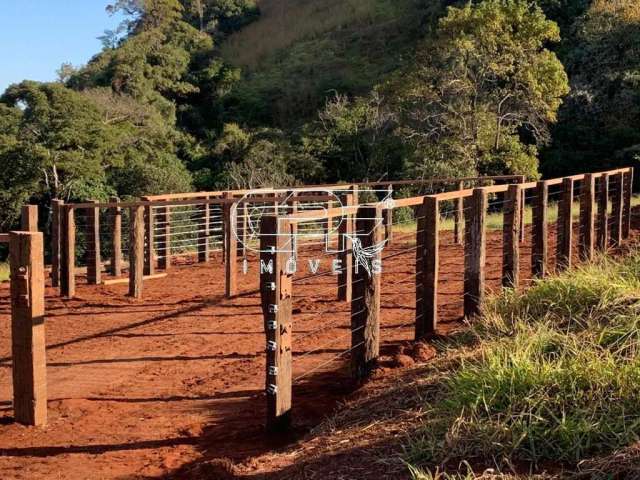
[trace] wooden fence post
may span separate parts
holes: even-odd
[[[633,186],[634,168],[630,167],[627,173],[623,173],[624,179],[624,189],[623,212],[622,235],[623,239],[627,239],[630,235],[631,221],[631,205]]]
[[[609,173],[603,173],[600,177],[599,182],[598,199],[597,204],[598,208],[597,215],[598,222],[597,239],[597,248],[603,251],[607,249],[609,242],[608,210],[609,194]]]
[[[44,261],[43,234],[39,232],[10,232],[11,308],[12,368],[13,378],[13,402],[15,419],[20,423],[38,426],[45,425],[47,421],[47,395],[45,346]]]
[[[122,274],[122,211],[120,207],[116,206],[111,208],[111,230],[112,238],[111,261],[110,270],[112,275],[117,277]],[[110,203],[118,203],[119,201],[118,197],[110,197]]]
[[[76,239],[75,216],[75,211],[72,206],[66,205],[61,209],[62,221],[62,236],[61,243],[62,247],[61,254],[61,271],[60,292],[62,296],[72,298],[75,294],[75,247]]]
[[[52,287],[57,288],[60,284],[60,268],[61,246],[62,228],[61,224],[62,218],[62,208],[64,204],[64,200],[53,199],[51,203],[52,213],[51,240],[51,277]]]
[[[28,232],[38,232],[38,205],[23,205],[21,211],[21,230]]]
[[[375,262],[380,262],[381,257],[379,253],[372,261],[370,274],[359,261],[364,259],[355,258],[353,262],[351,316],[352,339],[351,346],[351,364],[352,376],[356,379],[362,379],[368,376],[375,364],[379,355],[379,343],[380,283],[380,274],[376,272]],[[382,207],[379,205],[375,207],[360,207],[357,214],[355,234],[360,241],[362,248],[368,248],[379,244],[383,241],[381,225],[382,221]]]
[[[518,184],[511,184],[508,188],[505,200],[503,228],[503,258],[502,285],[507,288],[518,288],[519,282],[520,245],[521,219],[521,207],[522,187]]]
[[[542,278],[546,276],[548,272],[548,212],[547,208],[548,200],[548,183],[545,181],[538,181],[536,189],[536,197],[533,205],[532,218],[533,216],[532,237],[532,276]]]
[[[558,230],[557,251],[557,270],[563,270],[570,268],[572,263],[573,224],[573,208],[574,182],[572,178],[564,178],[562,184],[562,195],[558,207],[557,232]]]
[[[224,203],[224,220],[225,228],[228,233],[224,238],[225,244],[225,294],[226,298],[231,298],[237,294],[237,254],[238,250],[237,231],[237,211],[239,204],[230,204]]]
[[[592,260],[594,252],[594,244],[595,210],[594,206],[595,198],[595,177],[590,173],[584,175],[582,186],[580,209],[580,240],[579,244],[580,250],[580,258],[585,261]]]
[[[384,211],[385,239],[386,238],[388,244],[392,243],[393,237],[393,208],[386,208]],[[393,202],[393,186],[389,184],[387,191],[388,200],[389,199],[387,207],[392,206]]]
[[[145,245],[144,252],[144,275],[151,275],[155,274],[155,232],[154,209],[152,205],[146,205],[144,208],[144,241]],[[149,201],[148,197],[142,197],[142,200]]]
[[[455,205],[454,212],[454,243],[461,245],[463,244],[462,226],[462,222],[464,217],[464,200],[462,196],[454,200]],[[464,189],[464,182],[460,181],[457,186],[459,191]]]
[[[87,208],[87,218],[88,222],[86,259],[87,265],[87,283],[95,285],[101,283],[101,272],[100,237],[99,208]],[[91,203],[99,203],[96,201],[91,201]]]
[[[465,219],[465,265],[464,288],[464,313],[466,317],[478,314],[484,300],[485,290],[486,239],[486,216],[488,201],[486,189],[482,188],[475,188],[471,197],[467,197],[467,203]]]
[[[171,263],[171,215],[170,206],[163,206],[157,208],[156,216],[157,220],[156,225],[159,226],[158,231],[158,268],[166,271],[170,269]]]
[[[338,301],[352,302],[352,279],[353,257],[352,246],[350,237],[353,233],[353,214],[347,213],[340,219],[338,242],[338,249],[339,273],[337,277],[338,287]],[[353,194],[343,194],[341,200],[343,204],[347,208],[353,206]]]
[[[197,241],[198,263],[209,262],[209,256],[210,252],[209,247],[210,223],[210,210],[207,202],[201,206],[195,208],[198,212],[195,220],[197,233]],[[230,233],[225,225],[225,238],[222,243],[226,244],[226,238]],[[205,197],[205,203],[209,198],[209,196]],[[226,193],[224,198],[228,198]],[[202,214],[202,218],[200,218],[200,213]]]
[[[144,208],[140,206],[130,208],[130,229],[129,252],[129,295],[138,299],[142,298],[143,290],[143,279],[145,263],[145,227]]]
[[[261,220],[260,245],[261,270],[260,275],[260,287],[267,345],[266,357],[267,427],[269,431],[281,431],[289,428],[291,421],[292,385],[292,273],[287,272],[287,263],[292,253],[290,231],[290,225],[275,215],[264,215]]]
[[[424,231],[420,234],[423,238],[419,244],[422,252],[421,270],[417,272],[422,284],[420,303],[416,305],[415,339],[419,340],[436,332],[438,317],[438,288],[439,266],[439,230],[440,218],[439,203],[437,197],[431,196],[424,196],[422,208]]]
[[[524,242],[525,238],[526,226],[525,218],[526,204],[525,199],[526,201],[526,190],[522,188],[522,192],[520,200],[520,242]],[[526,176],[522,175],[518,180],[518,183],[523,184],[526,182]]]
[[[612,203],[612,219],[610,241],[611,245],[615,247],[621,245],[623,237],[623,228],[624,192],[624,177],[622,173],[618,173],[613,176],[611,197]]]

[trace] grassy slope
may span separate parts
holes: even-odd
[[[395,70],[414,46],[425,14],[412,0],[264,0],[260,3],[262,13],[261,18],[230,37],[222,46],[223,55],[229,62],[243,68],[243,79],[233,92],[229,108],[254,121],[272,122],[277,125],[294,126],[313,116],[323,104],[326,97],[334,92],[365,93]]]

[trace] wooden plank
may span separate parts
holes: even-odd
[[[374,263],[372,263],[371,274],[355,258],[352,273],[353,283],[352,287],[353,297],[351,304],[351,367],[352,377],[356,379],[364,379],[370,374],[376,364],[379,353],[379,336],[380,326],[379,322],[380,308],[380,283],[381,275],[375,271]],[[382,207],[360,207],[357,217],[355,233],[361,244],[362,248],[370,248],[383,242],[382,221]],[[379,252],[371,262],[379,262],[381,257]]]
[[[286,266],[291,254],[291,237],[284,232],[291,232],[288,222],[280,220],[277,215],[266,215],[261,218],[260,250],[261,265],[271,268],[261,268],[260,287],[267,345],[266,358],[267,427],[269,431],[282,431],[288,429],[291,423],[292,387],[292,274],[287,272]]]
[[[608,210],[609,196],[609,174],[603,174],[599,179],[598,183],[599,189],[598,188],[597,213],[597,226],[598,224],[596,245],[599,250],[603,251],[608,248],[609,240]]]
[[[422,210],[424,217],[424,229],[422,233],[423,239],[420,243],[422,254],[421,270],[416,273],[421,277],[422,285],[421,292],[422,298],[420,315],[416,315],[415,334],[415,339],[419,340],[435,333],[438,321],[438,289],[439,267],[439,233],[440,217],[439,202],[435,196],[426,196]]]
[[[238,250],[237,227],[237,211],[238,205],[225,205],[224,210],[224,221],[226,234],[224,238],[225,244],[225,294],[226,298],[231,298],[236,295],[238,290],[237,281],[237,258]]]
[[[505,199],[504,209],[503,234],[503,258],[502,285],[507,288],[518,288],[519,282],[520,246],[521,218],[521,210],[522,188],[517,183],[509,186]]]
[[[44,253],[43,234],[39,232],[14,232],[10,233],[11,311],[12,367],[14,416],[18,422],[28,425],[43,426],[47,421],[47,398],[45,334],[44,273]]]
[[[558,208],[557,231],[558,229],[557,252],[557,270],[564,270],[570,268],[572,263],[573,226],[573,219],[572,214],[573,208],[574,186],[574,180],[571,178],[564,178],[562,185],[562,193]]]
[[[341,218],[339,227],[338,242],[338,250],[339,274],[337,275],[338,289],[337,299],[340,301],[351,302],[352,298],[352,282],[353,256],[352,245],[350,237],[353,233],[354,225],[354,218],[350,215],[346,215]],[[349,206],[353,205],[354,199],[354,194],[342,194],[342,205]]]
[[[455,207],[454,208],[454,243],[460,245],[464,244],[463,237],[462,223],[464,218],[464,201],[461,197],[454,200]],[[458,192],[464,190],[464,182],[458,182],[457,188]]]
[[[10,235],[8,234],[0,234],[0,243],[9,243],[10,239]]]
[[[466,202],[465,229],[465,265],[464,288],[464,314],[468,317],[478,314],[484,300],[485,290],[486,240],[486,215],[488,203],[487,187],[474,189],[473,194]]]
[[[526,202],[525,204],[526,194],[526,189],[521,186],[520,209],[520,243],[524,242],[525,238],[526,228],[525,214],[525,210]],[[522,175],[516,182],[523,185],[526,181],[526,176]]]
[[[532,214],[533,219],[532,232],[532,275],[538,278],[542,278],[546,276],[548,272],[548,187],[547,181],[540,181],[537,185]]]
[[[126,278],[105,279],[102,282],[103,285],[108,286],[122,284],[130,284],[130,278]],[[167,277],[169,275],[166,273],[158,273],[151,275],[144,275],[143,278],[144,281],[158,279]]]
[[[100,252],[101,247],[100,242],[99,208],[87,209],[87,248],[86,252],[87,274],[87,283],[94,285],[101,283],[101,272],[102,268]],[[96,204],[100,203],[95,201]]]
[[[130,229],[129,252],[129,296],[139,299],[143,297],[143,283],[145,256],[145,228],[144,207],[139,206],[130,208]]]
[[[623,236],[623,221],[624,199],[624,177],[623,173],[617,173],[610,178],[611,188],[610,190],[612,206],[610,236],[610,242],[611,246],[616,247],[622,244]]]
[[[585,174],[582,183],[582,187],[580,207],[580,225],[579,248],[580,258],[585,261],[589,261],[593,259],[594,251],[595,229],[595,178],[593,174]]]
[[[75,249],[76,239],[75,216],[75,209],[71,206],[65,205],[61,211],[62,217],[62,233],[61,268],[60,294],[65,297],[71,298],[75,296]]]
[[[110,227],[112,239],[111,257],[110,274],[118,278],[122,273],[122,209],[116,206],[110,209]],[[113,197],[109,200],[116,203],[120,200],[116,197]]]
[[[633,186],[634,168],[629,168],[628,171],[623,173],[624,177],[623,210],[622,235],[623,239],[629,238],[631,226],[631,205]]]
[[[51,271],[50,275],[52,287],[57,288],[60,284],[60,266],[61,244],[61,239],[62,235],[61,228],[61,211],[64,201],[57,199],[53,199],[51,203],[52,214],[51,237]]]
[[[384,212],[384,217],[385,237],[389,245],[393,240],[393,208],[387,208]],[[393,204],[393,186],[389,184],[387,191],[387,198],[390,200],[389,205]]]

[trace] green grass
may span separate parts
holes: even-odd
[[[424,406],[424,423],[408,442],[406,460],[411,464],[413,478],[439,478],[429,472],[448,465],[458,465],[465,461],[483,468],[491,466],[508,472],[517,464],[520,471],[542,471],[551,463],[556,469],[588,470],[590,465],[607,462],[608,457],[640,440],[640,356],[638,352],[640,337],[640,253],[636,253],[619,262],[603,258],[593,264],[537,283],[523,293],[508,291],[488,301],[482,316],[473,327],[472,354],[453,368],[437,388],[437,392]],[[639,461],[637,455],[634,463],[617,462],[616,467],[621,479],[637,471]],[[594,467],[587,477],[598,478],[598,468]],[[457,476],[449,478],[467,478],[466,468]]]
[[[5,262],[4,263],[0,263],[0,282],[4,282],[9,280],[10,275],[9,264]]]

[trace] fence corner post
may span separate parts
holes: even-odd
[[[75,250],[76,238],[75,215],[75,209],[69,205],[63,205],[61,212],[62,217],[61,262],[60,294],[65,297],[72,298],[75,294]]]
[[[352,376],[358,380],[366,378],[375,366],[379,355],[380,275],[381,262],[380,251],[367,268],[359,262],[368,260],[356,257],[353,262],[351,316],[351,366]],[[383,208],[379,205],[374,207],[362,206],[358,210],[354,235],[360,241],[362,248],[369,248],[380,244],[383,240],[382,224],[383,220]]]
[[[598,221],[597,240],[597,248],[602,251],[606,251],[609,243],[609,220],[608,211],[610,188],[610,179],[608,173],[603,173],[599,179],[599,185],[597,205],[597,217]]]
[[[47,394],[45,340],[44,254],[43,234],[39,232],[10,232],[11,306],[11,317],[13,400],[15,419],[20,423],[37,426],[45,425],[47,421]]]
[[[267,429],[272,432],[287,430],[291,424],[292,390],[292,274],[287,271],[287,263],[292,253],[292,246],[289,223],[274,215],[266,215],[261,218],[260,247],[260,289],[266,339],[266,357]]]
[[[112,275],[116,277],[122,275],[122,211],[120,207],[116,206],[111,209],[111,226],[110,224],[112,238],[111,261],[110,270]],[[119,197],[111,197],[109,201],[117,204],[119,201]]]
[[[623,239],[627,239],[630,235],[631,221],[631,204],[633,191],[634,167],[629,167],[628,171],[624,175],[624,181],[623,179],[624,187],[623,214],[622,235]]]
[[[485,292],[486,240],[486,216],[488,204],[487,190],[481,187],[473,190],[472,196],[467,198],[468,206],[466,210],[465,227],[465,264],[464,287],[464,315],[468,317],[479,313],[484,300]]]
[[[611,196],[612,208],[612,221],[609,241],[611,246],[616,247],[621,246],[623,239],[623,223],[624,201],[624,176],[622,172],[614,174],[613,176]]]
[[[342,301],[351,302],[352,298],[352,276],[353,252],[350,237],[353,233],[354,224],[353,223],[353,216],[350,212],[340,218],[338,241],[338,249],[339,273],[337,277],[338,287],[337,300]],[[348,208],[354,205],[354,197],[352,193],[350,194],[342,194],[341,201],[343,205]]]
[[[225,246],[224,250],[225,256],[225,294],[226,298],[231,298],[237,294],[237,264],[238,244],[237,227],[238,229],[237,216],[237,210],[240,203],[237,202],[233,203],[225,203],[223,208],[225,230],[227,233],[224,237]],[[234,197],[225,195],[225,199],[231,199]]]
[[[52,287],[56,288],[59,287],[61,274],[60,271],[61,253],[62,225],[62,208],[64,204],[64,200],[53,199],[51,203],[52,214],[51,239],[51,281]]]
[[[86,257],[87,265],[87,283],[95,285],[101,283],[101,268],[102,270],[101,258],[99,211],[99,207],[87,208],[88,218],[88,224],[87,247]],[[96,204],[99,202],[94,200],[90,202]]]

